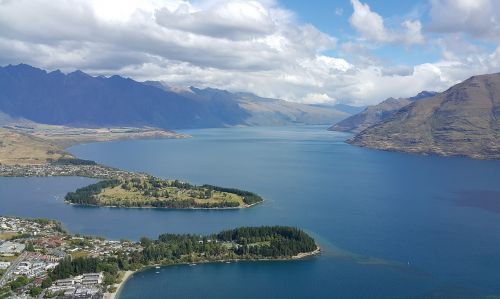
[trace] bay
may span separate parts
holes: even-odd
[[[500,199],[500,162],[425,156],[371,150],[351,146],[343,142],[350,135],[326,131],[322,126],[299,127],[209,129],[182,131],[194,137],[188,139],[124,141],[81,145],[69,149],[78,157],[129,170],[147,172],[160,177],[182,179],[198,184],[206,183],[251,190],[266,198],[264,203],[249,209],[229,211],[199,211],[148,209],[93,208],[76,207],[64,204],[61,199],[65,193],[94,180],[79,178],[0,178],[0,214],[54,218],[62,221],[70,232],[136,240],[144,235],[155,237],[162,232],[207,233],[244,225],[291,225],[303,228],[317,239],[324,251],[321,256],[298,262],[243,263],[166,267],[137,273],[126,283],[119,298],[229,298],[372,297],[428,297],[443,294],[453,297],[458,294],[472,298],[500,294],[500,215],[497,204]]]

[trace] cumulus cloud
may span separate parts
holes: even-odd
[[[423,43],[424,39],[421,32],[422,26],[419,20],[406,20],[401,24],[401,28],[395,29],[386,28],[382,16],[371,10],[368,4],[363,3],[358,0],[350,0],[354,10],[349,20],[351,25],[353,26],[361,37],[370,41],[382,43],[400,43],[408,45]]]
[[[328,94],[324,93],[321,94],[317,93],[310,93],[301,99],[302,104],[303,103],[310,104],[315,104],[320,103],[324,104],[325,103],[332,104],[336,103],[336,99],[331,98]]]
[[[258,2],[254,1],[237,1],[226,3],[218,3],[209,10],[193,10],[193,8],[187,5],[182,5],[172,12],[167,8],[163,8],[157,11],[155,15],[157,23],[167,28],[182,30],[186,32],[221,38],[227,38],[240,40],[265,36],[275,31],[277,24],[270,12]]]
[[[422,24],[417,19],[406,19],[396,28],[386,26],[383,17],[358,0],[352,0],[354,12],[349,21],[362,39],[352,38],[337,45],[337,39],[310,24],[299,22],[295,14],[273,0],[244,1],[240,0],[201,0],[197,1],[179,0],[0,0],[0,65],[23,62],[51,70],[59,68],[66,72],[81,69],[95,75],[109,75],[118,74],[140,80],[162,80],[172,85],[209,87],[252,92],[262,96],[307,103],[328,102],[348,102],[363,105],[376,103],[388,97],[412,96],[422,90],[443,90],[471,75],[500,70],[500,51],[498,47],[491,51],[466,43],[457,32],[436,39],[431,42],[442,50],[442,60],[414,65],[393,65],[377,57],[372,51],[371,42],[406,47],[429,41],[422,36]],[[451,31],[452,25],[439,26],[432,19],[434,30]],[[337,51],[339,55],[333,55],[331,50]],[[474,34],[481,35],[478,28]]]
[[[474,37],[491,40],[496,42],[500,42],[500,1],[494,0],[432,0],[430,13],[431,21],[429,28],[430,30],[443,33],[465,33]]]

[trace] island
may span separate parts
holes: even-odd
[[[151,176],[145,177],[123,177],[119,179],[114,179],[104,180],[88,186],[78,189],[74,192],[69,192],[65,197],[65,201],[72,204],[117,207],[148,207],[152,208],[201,209],[244,208],[250,207],[263,201],[262,197],[252,192],[231,188],[226,188],[210,185],[206,185],[198,186],[177,180],[165,180]]]
[[[43,298],[71,298],[76,297],[113,298],[128,277],[135,272],[154,267],[183,264],[195,265],[200,263],[250,261],[270,261],[299,259],[318,254],[320,250],[314,239],[300,229],[284,226],[241,227],[227,230],[215,234],[203,235],[162,233],[157,239],[141,238],[139,242],[124,240],[116,241],[98,237],[72,235],[66,232],[58,221],[43,219],[30,219],[0,216],[0,298],[6,298],[13,295]]]

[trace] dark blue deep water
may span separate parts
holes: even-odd
[[[137,273],[127,282],[119,298],[325,298],[428,298],[477,298],[500,295],[500,162],[412,155],[371,150],[351,146],[343,142],[349,135],[325,131],[325,127],[303,127],[210,129],[185,131],[194,138],[178,140],[146,140],[88,144],[71,148],[72,152],[82,158],[129,170],[144,171],[160,177],[184,179],[197,184],[207,183],[252,190],[266,198],[265,203],[250,209],[234,211],[196,211],[145,209],[87,208],[65,205],[61,198],[67,192],[93,181],[81,178],[0,178],[0,214],[56,218],[61,220],[68,231],[117,238],[137,239],[144,235],[154,237],[163,232],[207,233],[236,226],[274,224],[299,226],[312,234],[323,248],[323,255],[302,261],[217,264],[168,267]]]

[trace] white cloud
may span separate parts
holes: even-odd
[[[331,98],[328,94],[324,93],[320,94],[321,93],[309,93],[304,97],[302,98],[300,102],[308,104],[313,104],[320,103],[324,104],[325,103],[332,104],[336,103],[336,99]]]
[[[442,33],[464,33],[474,37],[490,40],[496,42],[500,42],[500,1],[494,0],[432,0],[430,13],[431,21],[429,28],[430,30]]]
[[[424,39],[421,33],[422,24],[417,20],[407,20],[402,23],[400,28],[396,30],[386,28],[383,17],[371,10],[368,4],[364,4],[358,0],[350,0],[354,10],[349,20],[351,25],[353,26],[362,38],[371,41],[382,43],[399,43],[407,45],[418,44],[423,43]]]
[[[422,23],[414,18],[403,21],[397,28],[387,27],[382,16],[370,10],[369,6],[356,0],[351,1],[355,10],[350,21],[363,40],[355,38],[344,41],[337,49],[336,38],[322,32],[312,25],[298,22],[293,12],[286,10],[275,1],[207,0],[194,1],[172,0],[22,0],[10,1],[0,0],[0,65],[23,62],[51,70],[58,68],[67,71],[81,69],[96,75],[120,74],[139,80],[162,80],[174,85],[185,86],[213,87],[232,90],[253,92],[261,96],[311,103],[331,101],[350,102],[364,105],[376,103],[388,97],[412,96],[425,89],[441,91],[471,75],[500,71],[500,47],[492,51],[466,42],[461,36],[460,26],[452,30],[449,24],[438,30],[459,31],[432,40],[422,37]],[[442,58],[438,61],[409,65],[393,65],[373,54],[371,42],[410,45],[425,42],[442,50]],[[339,51],[339,56],[334,57],[330,54],[332,49]],[[485,30],[481,36],[491,38]]]
[[[186,4],[180,6],[171,12],[168,8],[162,8],[155,13],[156,21],[161,25],[167,28],[182,30],[186,32],[221,38],[241,39],[256,38],[270,34],[276,30],[277,22],[273,18],[271,11],[266,9],[263,5],[255,1],[234,1],[232,2],[222,3],[212,6],[210,10],[197,10]]]

